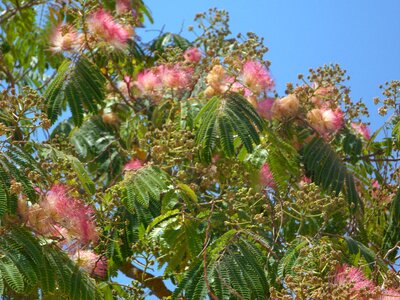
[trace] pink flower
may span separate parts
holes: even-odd
[[[74,237],[83,244],[87,244],[92,241],[92,242],[96,243],[99,237],[99,235],[97,231],[95,222],[93,216],[93,211],[90,207],[81,205],[76,205],[74,212],[69,212],[69,219],[65,219],[61,224],[68,229],[69,234]]]
[[[268,120],[271,120],[272,118],[272,107],[274,103],[275,99],[273,98],[267,98],[263,100],[259,102],[258,101],[257,109],[257,113],[258,111],[259,115]]]
[[[380,185],[378,181],[377,180],[373,180],[372,185],[373,188],[375,189],[379,189],[380,187]]]
[[[242,71],[242,77],[244,85],[245,85],[255,93],[259,93],[265,90],[270,90],[273,88],[274,84],[268,71],[260,62],[256,61],[246,61],[243,66]]]
[[[201,60],[202,54],[198,48],[193,47],[186,50],[183,55],[184,55],[185,61],[191,63],[197,63]]]
[[[350,284],[351,285],[350,289],[351,297],[355,299],[369,299],[363,296],[367,292],[372,292],[375,287],[373,283],[365,277],[363,273],[359,269],[354,267],[350,267],[346,265],[342,265],[337,267],[336,272],[334,278],[334,283],[338,285],[346,285]]]
[[[60,53],[64,51],[69,51],[73,52],[79,50],[81,43],[81,39],[77,31],[70,25],[59,25],[53,32],[50,38],[50,50],[56,53]]]
[[[101,40],[112,45],[117,48],[121,48],[125,45],[131,34],[124,25],[115,22],[113,18],[109,13],[102,9],[99,9],[90,15],[87,20],[88,27],[91,32]]]
[[[227,76],[225,79],[224,84],[225,85],[224,90],[226,91],[228,90],[232,92],[236,92],[241,94],[242,95],[247,98],[247,99],[250,103],[254,102],[253,99],[251,100],[249,100],[249,98],[253,98],[255,99],[256,98],[251,90],[247,88],[241,83],[237,81],[236,80],[235,78],[231,76]]]
[[[143,167],[143,165],[144,165],[142,161],[138,159],[133,159],[126,163],[124,167],[124,171],[137,170]]]
[[[215,163],[217,163],[221,158],[219,154],[215,154],[212,158],[212,162]]]
[[[335,132],[339,130],[343,125],[344,121],[344,115],[342,111],[338,108],[335,110],[329,109],[323,111],[323,119],[325,123],[325,125],[330,131]]]
[[[93,216],[95,211],[88,205],[86,205],[80,200],[70,197],[67,193],[67,187],[63,185],[59,184],[53,186],[47,193],[39,204],[48,217],[56,224],[58,224],[68,230],[68,234],[72,236],[85,245],[91,241],[96,242],[98,238],[98,234]]]
[[[370,138],[370,131],[368,127],[364,124],[363,123],[355,124],[357,123],[352,123],[351,126],[357,133],[363,136],[365,140],[369,140]]]
[[[178,65],[173,66],[161,65],[156,68],[156,70],[160,77],[163,87],[164,88],[168,88],[181,90],[182,89],[189,88],[191,83],[191,78],[193,70],[189,68],[183,68]]]
[[[343,126],[344,120],[343,118],[344,116],[343,112],[339,109],[334,110],[330,109],[321,109],[317,108],[312,110],[307,114],[307,118],[311,126],[318,132],[322,135],[326,135],[330,133],[333,133],[339,130]]]
[[[391,289],[389,290],[384,290],[381,295],[376,299],[378,300],[399,300],[400,298],[400,292]]]
[[[260,175],[260,184],[265,187],[271,188],[275,188],[276,186],[273,176],[268,164],[264,164],[260,170],[259,177]]]
[[[107,273],[107,260],[105,256],[101,256],[97,254],[90,250],[78,250],[72,257],[76,264],[88,273],[93,276],[104,278]]]
[[[123,14],[127,12],[131,9],[131,1],[129,0],[116,0],[116,10],[117,14]]]
[[[135,84],[140,91],[144,95],[152,94],[153,93],[160,88],[162,83],[158,75],[154,73],[154,71],[150,69],[146,69],[148,70],[144,70],[138,74]]]
[[[59,216],[64,214],[66,208],[72,206],[72,201],[67,195],[67,186],[60,184],[54,184],[51,188],[46,194],[44,198],[40,201],[39,205],[53,218],[55,219],[59,218]]]

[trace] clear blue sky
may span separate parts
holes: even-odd
[[[194,39],[193,35],[186,30],[187,26],[193,24],[193,19],[196,13],[205,11],[211,7],[223,8],[229,12],[231,17],[231,30],[233,34],[253,32],[265,38],[265,42],[269,49],[266,58],[272,62],[271,71],[276,81],[278,93],[283,94],[286,82],[295,82],[299,73],[307,74],[308,69],[330,63],[338,63],[347,70],[351,77],[350,84],[352,91],[351,95],[354,100],[363,99],[370,109],[372,128],[379,127],[376,111],[372,101],[373,97],[380,96],[379,85],[387,81],[400,78],[400,0],[257,0],[147,0],[146,3],[152,12],[155,22],[137,33],[147,39],[156,34],[149,29],[160,29],[165,25],[164,31],[178,32],[184,27],[183,35],[189,39]]]

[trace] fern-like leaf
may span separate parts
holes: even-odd
[[[95,185],[85,168],[83,164],[75,156],[69,155],[48,145],[44,145],[41,150],[45,157],[51,158],[54,160],[62,159],[63,160],[68,161],[78,178],[83,187],[87,193],[91,194],[95,194]]]
[[[254,241],[246,239],[240,236],[241,233],[232,230],[222,236],[214,242],[215,246],[208,257],[207,266],[207,277],[212,293],[216,295],[219,299],[264,299],[269,292],[269,286],[264,269],[266,262],[265,254],[255,245]],[[203,262],[199,262],[190,269],[180,283],[174,293],[172,299],[176,299],[183,294],[189,299],[205,299],[208,292],[204,272],[204,266]]]
[[[3,231],[3,233],[0,237],[0,291],[10,290],[15,293],[20,294],[33,294],[39,287],[42,296],[49,294],[57,295],[59,299],[65,298],[77,300],[90,299],[98,299],[99,295],[94,284],[90,278],[73,263],[67,255],[52,245],[40,244],[38,240],[29,232],[25,229],[17,227]]]
[[[202,109],[197,116],[195,121],[198,125],[198,129],[196,135],[196,143],[201,146],[200,158],[208,162],[211,161],[212,154],[216,147],[220,146],[224,153],[228,156],[233,156],[235,153],[234,141],[237,137],[249,153],[253,151],[253,144],[257,144],[260,142],[259,133],[263,128],[263,122],[251,104],[239,94],[235,93],[231,93],[225,96],[212,98]]]
[[[80,126],[83,121],[84,108],[91,112],[97,112],[97,104],[101,104],[105,96],[104,89],[105,79],[98,68],[86,59],[82,57],[72,61],[66,60],[61,65],[56,76],[48,86],[44,94],[48,108],[47,113],[53,124],[60,115],[67,102],[72,112],[72,117],[75,125]]]
[[[299,254],[299,252],[307,243],[306,241],[302,241],[296,240],[293,245],[286,250],[285,254],[279,262],[277,272],[278,276],[284,279],[287,274],[289,274],[293,273],[292,268]]]
[[[384,252],[388,251],[393,248],[400,239],[400,188],[399,188],[395,197],[391,204],[388,224],[385,232],[382,244],[382,249]],[[387,256],[391,259],[395,259],[397,252],[393,251]],[[382,253],[385,255],[387,253]]]
[[[153,166],[148,166],[138,170],[127,179],[126,184],[127,194],[126,201],[126,205],[128,210],[133,213],[135,212],[135,203],[137,203],[145,208],[149,208],[150,199],[154,199],[155,201],[159,201],[161,193],[166,191],[168,184],[169,180],[168,176],[165,172],[158,168]]]
[[[330,146],[320,138],[315,138],[302,148],[302,156],[307,176],[309,177],[317,184],[327,191],[332,192],[337,195],[341,192],[345,194],[351,209],[354,213],[358,209],[362,208],[362,202],[357,193],[352,175],[348,171],[346,167]]]

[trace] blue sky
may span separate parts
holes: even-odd
[[[377,118],[376,108],[373,104],[373,98],[380,95],[379,85],[393,79],[400,79],[400,0],[282,0],[185,0],[147,0],[146,2],[153,15],[155,23],[137,33],[146,39],[157,34],[153,31],[164,27],[165,31],[178,32],[183,28],[183,35],[189,39],[195,39],[194,35],[186,31],[187,26],[194,24],[193,19],[196,13],[205,11],[212,7],[223,8],[230,13],[231,28],[232,34],[253,32],[265,38],[265,43],[270,50],[265,57],[272,62],[271,71],[276,81],[278,92],[282,95],[287,82],[296,82],[298,73],[307,74],[308,69],[330,63],[338,63],[347,70],[351,78],[349,83],[353,100],[362,98],[370,109],[371,115],[371,127],[377,129],[383,121]],[[118,279],[129,283],[123,277]]]
[[[279,0],[185,0],[145,0],[156,22],[138,33],[146,38],[156,33],[145,30],[160,29],[165,25],[165,31],[178,32],[183,28],[183,35],[191,40],[195,36],[186,30],[189,25],[194,24],[193,19],[196,13],[205,11],[211,7],[223,8],[230,13],[231,28],[232,34],[253,32],[265,38],[265,43],[270,50],[265,57],[272,62],[271,71],[276,81],[278,92],[282,95],[287,81],[296,82],[298,73],[307,74],[308,69],[330,63],[338,63],[347,70],[350,77],[351,94],[354,101],[362,98],[369,107],[373,117],[371,121],[373,129],[379,127],[376,112],[372,99],[380,94],[378,86],[389,80],[400,79],[400,0]]]

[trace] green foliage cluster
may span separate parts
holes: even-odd
[[[145,17],[152,21],[149,11],[142,1],[126,1],[137,14],[114,12],[119,1],[47,1],[5,1],[0,19],[0,81],[3,90],[0,99],[0,293],[6,299],[116,299],[144,299],[151,294],[167,299],[298,299],[342,299],[340,294],[354,296],[353,286],[341,286],[336,277],[339,266],[354,266],[376,287],[369,296],[377,298],[385,291],[400,291],[400,279],[397,272],[400,220],[399,158],[400,138],[398,100],[400,91],[397,80],[385,86],[382,113],[394,112],[387,122],[369,138],[362,136],[350,126],[365,114],[364,106],[350,101],[344,78],[346,73],[337,66],[325,66],[312,71],[296,85],[288,84],[287,93],[297,96],[300,108],[297,114],[282,118],[266,118],[256,106],[243,90],[228,90],[208,96],[214,66],[223,66],[230,78],[239,79],[243,60],[262,61],[266,50],[259,38],[250,33],[245,41],[229,40],[228,15],[215,9],[196,17],[202,32],[193,43],[174,33],[163,33],[148,45],[131,37],[124,48],[97,44],[86,28],[86,18],[100,7],[108,9],[123,26],[141,26]],[[22,216],[20,201],[34,209],[54,184],[65,184],[73,195],[93,207],[100,240],[82,248],[107,258],[107,274],[103,278],[94,276],[71,259],[71,249],[63,244],[64,238],[43,235]],[[343,127],[330,135],[323,135],[307,123],[307,113],[313,108],[312,99],[318,96],[318,87],[334,88],[330,100],[346,113]],[[143,72],[184,65],[195,83],[182,90],[173,88],[145,93],[140,89],[139,79]],[[86,37],[81,50],[72,53],[52,54],[48,50],[50,31],[65,20]],[[194,46],[202,50],[200,62],[188,63],[183,56]],[[118,283],[118,271],[133,279],[129,286]],[[163,280],[170,280],[176,289],[169,290]],[[377,138],[382,128],[388,129],[385,137]],[[267,97],[267,91],[263,91],[259,98]]]

